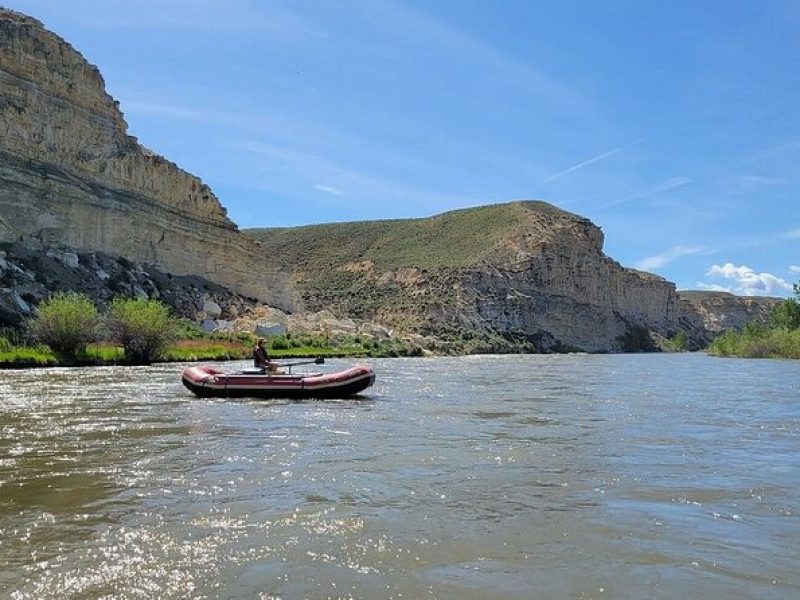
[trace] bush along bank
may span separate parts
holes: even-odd
[[[0,368],[17,368],[129,364],[149,364],[155,362],[219,361],[249,359],[256,339],[250,332],[205,332],[194,323],[172,317],[167,306],[156,300],[116,298],[111,303],[107,315],[101,315],[85,295],[73,292],[56,293],[41,304],[36,316],[29,320],[24,331],[12,330],[0,333]],[[297,335],[287,334],[269,337],[270,353],[274,358],[329,357],[365,357],[418,356],[423,351],[414,344],[395,339],[376,340],[356,335],[338,336],[334,339],[319,335]]]
[[[794,284],[795,298],[787,299],[776,307],[766,321],[752,321],[739,331],[729,331],[714,340],[707,350],[711,355],[723,357],[762,358],[779,358],[800,359],[800,288],[800,284]]]

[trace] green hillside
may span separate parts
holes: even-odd
[[[425,269],[465,267],[476,264],[515,230],[523,225],[531,216],[585,220],[544,202],[521,201],[453,211],[428,218],[336,223],[290,228],[270,228],[248,229],[243,231],[258,240],[266,248],[269,261],[287,270],[315,271],[319,268],[361,261],[372,261],[379,270],[406,267]]]

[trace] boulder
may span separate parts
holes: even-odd
[[[222,308],[215,302],[211,300],[208,300],[203,303],[202,311],[210,318],[215,319],[221,316],[222,312]]]
[[[77,268],[79,265],[79,258],[77,254],[73,252],[64,252],[60,257],[61,262],[68,268]]]

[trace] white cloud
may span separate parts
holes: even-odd
[[[732,293],[733,291],[731,287],[728,287],[717,284],[710,284],[702,282],[697,282],[696,285],[698,289],[706,290],[707,291],[728,292]]]
[[[434,48],[437,55],[461,57],[473,72],[487,71],[499,79],[520,87],[541,102],[553,107],[566,108],[582,112],[595,110],[594,105],[575,88],[567,83],[567,79],[553,75],[522,61],[462,29],[455,27],[449,20],[439,19],[422,10],[413,9],[408,2],[395,0],[372,0],[358,4],[358,12],[372,23],[383,27],[383,35],[380,41],[380,52],[386,53],[388,48],[396,48],[396,52],[403,51],[403,44],[412,43]]]
[[[691,178],[681,176],[668,179],[646,190],[641,191],[599,207],[601,210],[613,207],[636,200],[645,198],[673,189],[684,186],[692,182]]]
[[[758,273],[746,265],[737,266],[730,262],[723,265],[714,264],[706,273],[706,277],[728,279],[732,284],[725,290],[741,295],[749,296],[766,295],[782,295],[792,290],[792,285],[780,278],[770,273]],[[710,289],[708,286],[703,289]]]
[[[708,252],[707,248],[677,245],[660,254],[644,258],[637,262],[634,266],[640,270],[648,271],[660,268],[684,256]]]
[[[791,273],[800,274],[800,266],[792,265],[788,268]]]
[[[337,188],[336,187],[319,184],[313,185],[316,190],[338,196],[345,196],[344,192]]]
[[[785,185],[787,183],[785,179],[749,174],[735,175],[729,179],[729,184],[736,189],[743,192],[752,192],[763,187],[769,187]]]
[[[641,142],[641,139],[629,143],[581,162],[557,173],[543,180],[543,182],[547,182],[552,181],[598,161],[605,159]]]

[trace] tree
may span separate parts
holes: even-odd
[[[775,307],[771,314],[770,318],[771,326],[784,329],[789,331],[793,331],[800,328],[800,302],[796,299],[790,298],[785,300]]]
[[[36,316],[29,321],[29,331],[38,342],[45,344],[56,354],[67,359],[74,359],[78,353],[85,351],[86,346],[98,338],[101,319],[96,307],[86,295],[75,292],[57,292],[39,305]]]
[[[149,364],[160,355],[167,343],[174,337],[176,330],[176,322],[171,318],[168,306],[156,300],[115,298],[110,304],[109,329],[113,338],[123,346],[126,360],[133,364]]]

